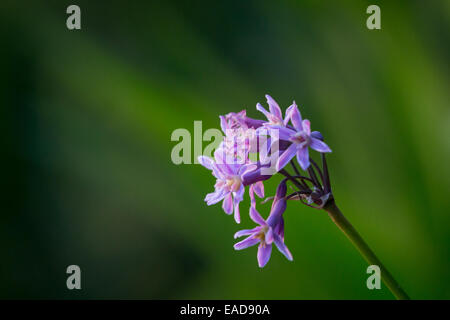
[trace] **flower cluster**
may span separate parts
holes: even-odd
[[[260,120],[247,117],[245,110],[220,117],[221,127],[225,135],[223,140],[215,152],[213,159],[202,155],[198,159],[199,163],[211,171],[216,180],[214,192],[207,194],[205,201],[209,206],[221,201],[224,212],[230,215],[234,213],[234,219],[239,224],[241,220],[239,206],[244,197],[247,186],[251,203],[248,216],[258,225],[252,229],[241,230],[235,234],[235,238],[247,236],[245,239],[235,244],[234,249],[240,250],[259,244],[257,258],[260,267],[264,267],[270,258],[273,243],[287,259],[292,260],[292,255],[284,243],[284,220],[283,215],[286,209],[288,200],[298,200],[311,207],[322,208],[332,196],[324,153],[332,152],[319,131],[311,131],[309,120],[303,119],[295,102],[287,108],[284,116],[277,102],[270,96],[266,95],[269,111],[258,103],[255,108],[264,114],[267,120]],[[263,181],[272,177],[274,173],[280,173],[283,177],[273,198],[270,212],[267,219],[263,219],[256,207],[256,196],[263,199],[265,195]],[[309,148],[318,152],[322,155],[322,170],[309,155]],[[294,191],[287,196],[287,181],[292,182]],[[290,163],[295,174],[291,176],[285,167]],[[302,175],[295,163],[294,156],[301,169],[310,176]]]

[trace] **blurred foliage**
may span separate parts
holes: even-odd
[[[286,215],[286,242],[295,257],[291,264],[275,250],[267,267],[261,270],[256,263],[256,248],[235,253],[233,233],[253,225],[247,216],[239,226],[217,206],[207,207],[202,198],[213,189],[214,180],[208,171],[197,165],[174,165],[170,159],[172,131],[177,128],[193,129],[194,120],[203,120],[203,129],[219,127],[218,115],[247,108],[250,116],[258,116],[254,106],[269,92],[285,109],[294,98],[314,129],[322,131],[333,150],[329,162],[335,196],[340,207],[413,299],[450,299],[450,194],[450,131],[449,82],[450,6],[448,1],[375,1],[381,8],[382,30],[370,31],[366,27],[368,1],[127,1],[76,1],[82,11],[82,30],[69,32],[66,27],[66,8],[73,1],[5,1],[0,4],[0,81],[3,173],[5,190],[0,219],[0,298],[171,298],[194,299],[391,299],[389,290],[369,291],[366,287],[366,263],[325,214],[293,202],[289,203]],[[65,289],[67,265],[78,264],[82,271],[82,290],[76,292]],[[265,184],[268,196],[273,192],[279,178],[275,177]],[[245,217],[248,198],[240,209]],[[266,214],[270,205],[260,207]]]

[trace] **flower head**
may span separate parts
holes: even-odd
[[[295,101],[286,111],[284,118],[278,103],[270,96],[266,94],[269,112],[259,102],[256,107],[268,120],[260,120],[247,117],[245,110],[229,113],[220,117],[220,124],[225,136],[215,153],[213,159],[203,156],[198,157],[198,162],[211,171],[216,180],[214,192],[207,194],[205,198],[207,205],[212,205],[222,201],[222,209],[229,215],[234,213],[235,222],[240,223],[239,205],[245,195],[245,188],[249,186],[250,205],[249,216],[258,225],[254,228],[237,231],[234,238],[248,236],[233,246],[238,251],[258,244],[257,260],[260,267],[264,267],[270,258],[273,243],[288,260],[293,260],[292,255],[284,243],[284,214],[288,200],[297,200],[306,205],[319,209],[323,208],[333,199],[325,156],[331,149],[324,143],[322,134],[317,131],[311,132],[309,120],[302,118]],[[256,197],[263,198],[265,192],[263,182],[273,176],[277,171],[285,177],[278,186],[275,196],[267,198],[264,202],[273,199],[269,215],[264,220],[256,208]],[[307,169],[309,177],[302,175],[293,161],[292,164],[296,175],[292,176],[287,170],[282,170],[295,155],[303,171]],[[309,148],[322,153],[322,170],[309,156]],[[286,197],[288,180],[295,186],[294,192]],[[253,153],[260,157],[258,161],[252,158]]]

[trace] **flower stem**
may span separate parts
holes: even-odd
[[[375,265],[379,266],[381,273],[381,277],[383,281],[397,299],[402,300],[410,299],[406,293],[400,286],[383,264],[381,262],[352,225],[345,217],[335,203],[334,199],[332,199],[325,205],[324,209],[329,215],[332,220],[341,230],[357,248],[360,253],[370,265]]]

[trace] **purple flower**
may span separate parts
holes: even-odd
[[[278,129],[279,139],[289,141],[292,143],[280,156],[275,167],[277,171],[281,170],[294,156],[297,156],[297,160],[304,171],[310,166],[308,146],[315,150],[322,153],[331,152],[331,148],[317,137],[321,137],[320,133],[316,132],[312,134],[310,128],[310,121],[306,119],[302,120],[300,113],[294,101],[294,107],[289,110],[288,116],[293,124],[293,128],[278,126],[272,126],[272,129]]]
[[[282,216],[286,208],[286,202],[285,198],[286,192],[286,180],[283,180],[278,189],[272,207],[271,212],[267,220],[264,220],[255,208],[255,200],[253,192],[253,186],[250,187],[251,206],[250,211],[250,218],[260,226],[258,226],[252,229],[240,230],[233,236],[236,238],[248,235],[248,237],[234,245],[235,250],[241,250],[255,245],[259,243],[257,258],[259,267],[264,267],[270,258],[272,249],[272,243],[274,243],[278,249],[288,260],[292,261],[293,259],[292,255],[284,243],[284,224]]]
[[[209,206],[223,200],[222,209],[228,214],[234,213],[235,222],[240,223],[240,219],[239,204],[243,199],[245,189],[242,176],[248,171],[253,170],[257,167],[253,164],[227,163],[226,155],[223,149],[217,149],[214,155],[215,159],[213,160],[204,156],[199,156],[198,159],[199,163],[209,170],[212,170],[212,174],[216,177],[215,191],[206,195],[205,200]]]
[[[293,260],[292,255],[284,242],[284,220],[283,215],[286,209],[287,200],[301,200],[304,204],[317,208],[322,208],[332,197],[327,168],[324,155],[322,155],[323,167],[323,174],[318,166],[314,164],[322,179],[323,188],[318,180],[314,171],[308,170],[311,178],[300,176],[296,178],[304,182],[313,183],[313,188],[308,184],[294,183],[299,190],[286,197],[288,179],[284,178],[278,186],[275,196],[267,198],[264,202],[274,199],[267,219],[262,218],[256,207],[256,196],[263,199],[265,190],[263,182],[279,171],[295,156],[303,171],[310,167],[309,147],[321,153],[331,152],[330,148],[323,141],[323,137],[320,132],[316,131],[311,132],[309,120],[302,118],[295,102],[287,109],[284,116],[277,102],[271,96],[265,95],[270,110],[268,112],[259,102],[255,108],[264,114],[268,121],[254,119],[247,117],[245,109],[237,113],[233,112],[220,116],[220,124],[225,136],[219,147],[214,154],[213,159],[201,155],[198,159],[199,163],[211,171],[216,180],[214,192],[207,194],[205,198],[207,205],[212,205],[222,201],[222,207],[226,214],[234,214],[235,222],[240,223],[239,203],[244,199],[245,187],[249,186],[250,205],[249,214],[251,219],[258,225],[254,228],[237,231],[234,238],[245,236],[247,237],[233,246],[238,251],[258,244],[257,258],[259,267],[264,267],[270,258],[272,250],[272,243],[289,260]],[[283,171],[283,176],[289,176]]]

